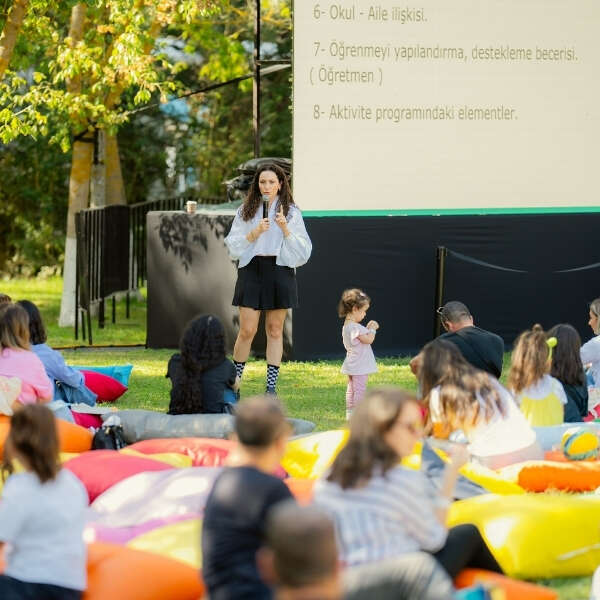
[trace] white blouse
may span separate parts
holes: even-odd
[[[594,386],[600,387],[600,336],[595,336],[583,345],[580,350],[581,359],[584,366],[587,364],[591,364],[590,371],[594,379]]]
[[[230,232],[224,240],[232,257],[239,260],[238,267],[243,268],[251,261],[254,256],[277,256],[276,265],[294,268],[301,266],[307,262],[311,254],[312,244],[305,227],[300,210],[295,205],[290,206],[287,219],[289,233],[288,237],[284,237],[281,229],[274,220],[278,209],[278,200],[271,204],[269,212],[270,227],[253,242],[249,242],[246,237],[258,225],[262,218],[262,206],[258,208],[254,217],[245,222],[241,215],[242,207],[239,208],[236,214]]]

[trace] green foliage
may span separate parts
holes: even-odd
[[[203,2],[196,0],[146,0],[143,12],[130,0],[86,1],[88,19],[83,40],[74,45],[68,36],[73,0],[33,0],[10,64],[11,71],[0,81],[0,259],[0,273],[38,272],[43,266],[62,264],[68,194],[70,147],[73,136],[95,125],[117,131],[127,199],[129,203],[145,201],[152,193],[166,195],[176,192],[176,174],[183,174],[202,196],[224,196],[223,181],[235,175],[236,166],[253,156],[252,103],[252,80],[188,98],[189,119],[181,122],[156,109],[132,112],[167,95],[174,96],[253,72],[253,2],[242,0]],[[291,71],[286,69],[262,78],[262,156],[291,156]],[[262,59],[289,59],[291,54],[290,0],[262,0]],[[81,93],[69,92],[67,79],[81,80]],[[160,36],[152,40],[152,25],[158,14]],[[174,165],[167,165],[167,148],[173,148]],[[180,53],[171,52],[176,43],[181,43]],[[4,15],[0,1],[0,28]]]
[[[64,229],[66,220],[67,194],[69,171],[69,156],[50,146],[46,139],[36,141],[23,136],[8,146],[0,146],[0,239],[0,270],[7,273],[28,275],[37,273],[43,266],[54,266],[61,262],[64,249]]]
[[[7,71],[0,85],[0,141],[7,143],[21,135],[44,136],[48,134],[48,118],[55,122],[50,142],[59,144],[64,151],[69,148],[71,136],[93,126],[113,132],[127,120],[126,109],[149,101],[154,93],[164,97],[178,87],[170,78],[170,64],[160,52],[152,52],[157,37],[164,28],[179,24],[185,26],[208,14],[208,9],[216,5],[210,0],[148,0],[142,3],[123,0],[88,1],[82,39],[78,41],[68,36],[71,2],[39,1],[32,4],[23,25],[21,39],[30,43],[17,45],[13,63],[18,70]],[[121,106],[121,95],[130,89],[129,106]]]

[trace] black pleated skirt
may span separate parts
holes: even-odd
[[[232,303],[235,306],[248,307],[257,310],[264,310],[298,308],[298,294],[295,270],[291,268],[277,265],[275,256],[255,256],[247,266],[238,269],[238,275]]]

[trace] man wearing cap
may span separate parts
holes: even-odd
[[[504,350],[504,343],[501,337],[491,332],[482,329],[474,325],[473,317],[466,305],[459,301],[450,301],[437,310],[446,333],[440,335],[438,339],[444,339],[453,343],[457,346],[464,358],[472,365],[478,369],[486,371],[498,379],[501,375]],[[412,359],[410,365],[413,373],[417,374],[420,364],[420,354]]]

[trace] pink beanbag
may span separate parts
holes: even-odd
[[[154,439],[137,442],[127,447],[143,454],[177,453],[189,456],[192,460],[193,466],[222,466],[234,445],[232,441],[228,440],[207,438],[167,438],[163,439]]]
[[[113,450],[96,450],[84,453],[67,461],[63,466],[75,474],[82,482],[86,488],[91,503],[99,495],[113,485],[128,477],[142,472],[167,470],[174,468],[166,463],[150,459],[122,454]]]
[[[97,402],[115,402],[128,388],[114,378],[99,372],[82,370],[84,377],[86,386],[97,395]]]

